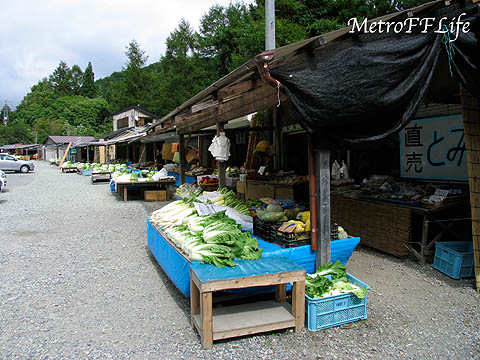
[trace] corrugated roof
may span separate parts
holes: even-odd
[[[75,144],[76,143],[88,142],[94,140],[94,136],[48,136],[47,140],[46,141],[50,140],[56,143],[61,143],[66,144],[71,142]]]
[[[38,146],[38,144],[8,144],[6,145],[0,146],[0,149],[7,150],[19,149],[23,149],[32,148]]]

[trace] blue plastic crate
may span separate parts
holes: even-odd
[[[368,318],[367,317],[367,295],[362,300],[351,293],[347,293],[334,296],[317,299],[313,299],[306,295],[306,316],[307,328],[311,331],[316,331],[344,324]],[[371,289],[368,285],[347,273],[347,280],[363,288]]]
[[[438,242],[436,245],[434,260],[432,267],[455,279],[469,278],[474,276],[474,267],[473,244],[472,242]]]

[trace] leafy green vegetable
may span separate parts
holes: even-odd
[[[333,280],[339,279],[343,279],[346,281],[347,277],[346,268],[346,266],[342,264],[339,260],[336,260],[335,263],[329,262],[329,263],[319,267],[317,269],[313,275],[317,276],[321,276],[330,275]]]
[[[352,293],[361,299],[367,295],[367,289],[347,281],[347,277],[346,266],[342,264],[338,260],[334,263],[331,262],[322,266],[318,267],[314,274],[308,274],[306,278],[305,289],[307,295],[312,298],[319,298],[333,296],[345,293]]]

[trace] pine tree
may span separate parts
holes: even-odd
[[[96,88],[94,82],[94,71],[93,73],[91,62],[89,62],[83,74],[83,80],[82,85],[80,89],[80,95],[90,98],[95,98],[96,96]]]

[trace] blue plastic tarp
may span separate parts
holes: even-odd
[[[163,270],[170,279],[181,292],[188,298],[190,294],[190,275],[189,270],[191,263],[174,248],[165,238],[166,234],[160,233],[150,222],[147,217],[147,237],[148,247]],[[262,258],[270,257],[283,256],[293,261],[306,270],[307,274],[315,271],[315,251],[310,251],[310,245],[288,248],[284,248],[257,238],[259,247],[263,249]],[[360,241],[360,237],[356,237],[331,242],[331,260],[334,261],[338,260],[345,265]]]
[[[303,267],[302,267],[288,258],[283,256],[276,256],[274,257],[265,257],[255,261],[247,260],[237,260],[238,265],[234,267],[229,267],[219,268],[213,265],[196,263],[191,265],[192,268],[201,282],[206,282],[220,280],[225,280],[239,278],[249,276],[255,276],[275,274],[292,271],[303,270]]]
[[[168,175],[171,176],[175,177],[176,180],[175,184],[177,187],[181,185],[180,180],[180,176],[178,173],[172,172],[168,172]],[[186,175],[185,178],[185,183],[188,184],[193,184],[196,180],[196,178],[195,177]]]

